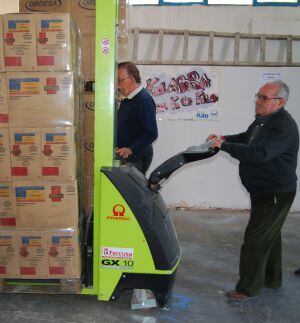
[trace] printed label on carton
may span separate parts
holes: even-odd
[[[4,183],[6,182],[1,182],[0,185],[0,228],[12,228],[16,226],[15,209],[15,204],[13,188],[13,184],[10,182]]]
[[[9,20],[8,23],[8,28],[9,32],[29,32],[30,30],[30,20]]]
[[[18,257],[17,252],[17,247],[16,232],[3,230],[4,231],[0,231],[0,278],[12,278],[19,277]]]
[[[6,71],[12,70],[17,71],[31,71],[36,70],[36,48],[35,33],[36,35],[35,26],[35,15],[13,14],[8,14],[3,17],[3,23],[4,45],[4,63]]]
[[[0,181],[4,181],[11,180],[11,165],[10,152],[9,133],[9,129],[7,128],[0,128]]]
[[[47,128],[41,129],[42,135],[42,144],[43,148],[42,163],[42,171],[43,179],[53,180],[76,179],[75,168],[76,155],[75,157],[74,131],[72,127],[65,127],[63,128],[58,127],[54,128]]]
[[[31,186],[27,187],[16,187],[15,191],[16,195],[16,202],[19,203],[30,203],[45,202],[45,187],[43,186]]]
[[[41,149],[40,144],[40,138],[39,129],[28,128],[30,129],[11,128],[11,146],[12,168],[12,175],[14,179],[41,179],[41,168],[40,153]]]
[[[7,92],[7,88],[6,75],[3,73],[1,73],[0,76],[0,126],[8,126],[9,119],[8,114],[8,109]],[[0,66],[1,64],[1,56],[0,58]],[[0,49],[1,51],[1,47],[0,45]],[[1,19],[0,22],[1,24]]]
[[[38,78],[13,78],[9,79],[9,95],[13,96],[20,95],[31,95],[38,94],[41,92],[39,91],[40,85],[40,79]]]
[[[46,235],[41,232],[36,232],[32,231],[28,232],[19,231],[19,255],[20,271],[21,277],[26,278],[48,278],[48,259],[46,251],[47,249],[47,240]]]
[[[11,127],[27,128],[31,127],[36,128],[45,127],[68,126],[73,125],[74,121],[74,101],[73,76],[72,72],[58,72],[12,73],[7,73],[9,92],[10,122]]]
[[[78,236],[77,238],[78,233],[75,229],[75,231],[61,232],[49,232],[48,239],[49,270],[50,277],[62,277],[74,278],[80,276],[79,255]]]

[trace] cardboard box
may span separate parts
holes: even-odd
[[[10,125],[14,127],[38,127],[65,126],[72,125],[74,121],[74,97],[73,72],[38,72],[30,73],[7,73],[10,114]]]
[[[93,187],[91,191],[87,191],[86,193],[87,197],[86,209],[86,213],[89,214],[93,211],[94,207],[94,192]]]
[[[17,228],[32,228],[36,229],[55,228],[77,228],[78,224],[78,204],[77,181],[54,182],[46,181],[37,181],[33,182],[15,182],[16,215],[16,224]]]
[[[58,230],[60,231],[48,232],[48,248],[49,270],[49,278],[80,278],[81,273],[80,264],[80,258],[78,238],[78,230]]]
[[[42,128],[41,133],[42,141],[41,139],[42,149],[42,176],[44,180],[76,180],[76,160],[75,137],[75,131],[74,127],[56,127],[54,128]]]
[[[86,175],[90,175],[93,176],[94,174],[94,136],[90,135],[87,135],[87,138],[85,144],[85,159],[86,165],[85,169],[86,171]]]
[[[0,181],[7,181],[11,180],[11,166],[10,147],[10,137],[9,128],[0,128]]]
[[[47,233],[40,231],[18,231],[19,258],[20,274],[21,278],[28,278],[41,279],[48,278],[48,266],[47,243]]]
[[[15,215],[16,215],[14,187],[12,182],[0,182],[0,229],[7,228],[11,229],[15,228],[16,224],[16,219]]]
[[[3,24],[4,46],[4,65],[6,71],[32,71],[36,70],[36,32],[35,15],[25,14],[7,14],[3,16]]]
[[[8,127],[9,119],[8,104],[7,91],[7,87],[6,74],[4,73],[0,73],[0,127]],[[1,40],[1,36],[0,38]]]
[[[23,0],[19,0],[19,12],[33,12],[31,13],[38,12],[69,12],[70,8],[70,1],[75,1],[73,0],[49,0],[41,1]]]
[[[19,264],[18,262],[19,260],[18,254],[17,235],[16,231],[0,230],[0,278],[16,278],[20,277]]]
[[[88,140],[94,135],[94,120],[95,112],[94,114],[95,100],[95,96],[94,92],[84,92],[84,98],[83,96],[84,102],[84,120],[85,118],[84,127],[84,131],[85,135]]]
[[[4,52],[3,35],[3,18],[1,14],[0,16],[0,36],[1,34],[0,41],[0,72],[4,71]]]
[[[83,77],[85,81],[94,81],[95,79],[95,35],[89,34],[83,34],[82,37],[81,41],[82,45],[82,71]]]
[[[94,176],[86,176],[87,188],[87,193],[95,191],[94,190]],[[93,201],[94,197],[92,193],[91,198],[89,202],[92,202],[89,204],[93,204]]]
[[[63,181],[59,182],[47,182],[47,211],[49,218],[50,216],[49,225],[51,227],[55,227],[55,223],[60,220],[64,226],[73,227],[77,227],[78,223],[78,202],[77,181]]]
[[[41,153],[40,134],[40,130],[37,128],[10,128],[11,159],[11,163],[12,165],[11,170],[12,178],[15,180],[38,180],[42,178],[41,169]]]
[[[96,1],[94,0],[61,0],[57,1],[53,0],[45,1],[19,0],[19,11],[22,12],[70,12],[82,33],[95,33]]]
[[[72,33],[73,24],[71,23],[70,14],[66,13],[48,13],[43,14],[37,14],[36,19],[37,27],[36,25],[37,33],[37,70],[41,71],[50,70],[58,71],[63,70],[72,70],[77,67],[73,65],[78,62],[75,56],[74,48],[77,48],[75,44],[77,40],[75,36],[77,34],[73,31]]]
[[[70,4],[71,14],[73,18],[77,24],[82,34],[95,34],[96,18],[96,1],[94,0],[82,0],[74,1],[70,0]]]
[[[95,15],[96,14],[95,7],[95,0],[77,0],[79,1],[71,0],[47,1],[20,0],[19,8],[20,12],[69,12],[74,20],[81,33],[82,66],[82,73],[85,81],[95,81]]]

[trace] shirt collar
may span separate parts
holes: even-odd
[[[264,124],[274,115],[280,111],[281,111],[285,108],[283,107],[280,108],[274,112],[265,116],[262,116],[256,115],[256,118],[257,122]]]
[[[130,99],[131,99],[137,95],[141,90],[142,92],[143,86],[141,84],[134,90],[125,98]]]

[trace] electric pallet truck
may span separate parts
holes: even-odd
[[[116,74],[115,46],[117,13],[117,0],[97,0],[96,9],[96,42],[95,123],[94,158],[94,212],[87,221],[85,239],[85,247],[84,286],[81,294],[97,295],[99,300],[116,300],[123,290],[130,289],[141,291],[151,290],[160,306],[165,306],[169,299],[173,288],[176,270],[180,261],[181,253],[175,229],[167,208],[159,192],[161,183],[175,171],[186,164],[213,156],[217,151],[209,142],[199,146],[190,147],[185,151],[172,157],[154,170],[148,179],[133,166],[114,167],[114,114]]]

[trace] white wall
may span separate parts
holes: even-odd
[[[283,80],[290,84],[291,92],[289,101],[286,107],[296,120],[300,129],[300,111],[299,107],[300,97],[299,85],[300,77],[300,68],[229,67],[217,67],[219,74],[219,90],[221,117],[220,121],[158,121],[159,137],[155,144],[155,155],[150,171],[166,159],[192,145],[196,145],[203,142],[209,133],[231,134],[245,130],[254,117],[254,96],[259,86],[259,77],[261,72],[275,71],[281,73]],[[231,7],[175,6],[173,7],[131,7],[129,13],[129,27],[182,29],[214,31],[285,34],[298,35],[300,29],[299,8]],[[213,207],[241,209],[249,208],[249,201],[248,194],[242,186],[238,174],[238,162],[225,153],[220,151],[215,157],[189,165],[176,173],[163,185],[162,193],[166,202],[171,205],[185,205],[193,207]],[[298,184],[298,193],[292,209],[300,211],[300,184]],[[147,55],[151,55],[151,46],[147,46]],[[297,172],[300,179],[300,166],[298,166]],[[156,50],[154,45],[152,51]],[[143,72],[143,66],[140,67]],[[157,66],[153,67],[157,70]]]
[[[19,11],[19,0],[0,0],[0,14],[10,13],[14,13]]]

